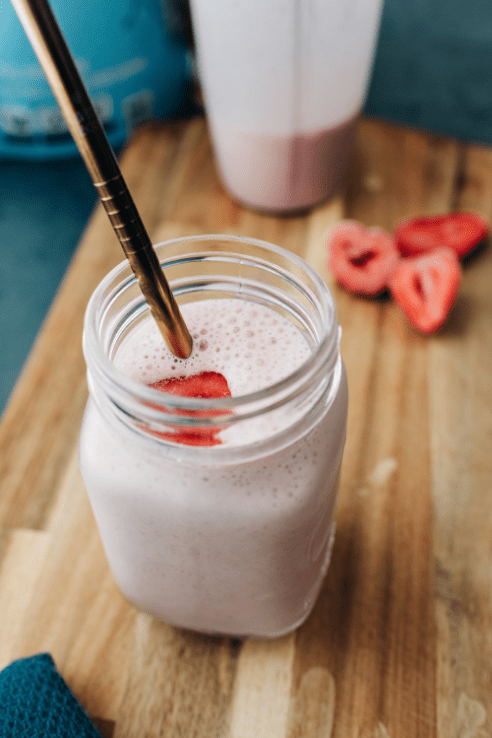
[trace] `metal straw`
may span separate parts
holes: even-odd
[[[178,358],[188,358],[192,348],[192,340],[164,274],[154,249],[121,173],[120,168],[60,29],[51,9],[45,0],[11,0],[13,5],[37,56],[95,186],[117,236],[128,259],[153,316],[168,347]]]

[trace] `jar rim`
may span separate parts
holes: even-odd
[[[155,245],[163,269],[186,257],[201,259],[212,253],[215,259],[229,255],[242,256],[234,251],[198,251],[183,256],[165,255],[165,251],[172,246],[193,245],[212,241],[221,243],[228,242],[238,245],[256,246],[289,261],[308,276],[317,292],[315,297],[311,294],[311,303],[316,305],[325,329],[320,341],[315,345],[311,354],[298,368],[279,381],[253,392],[232,397],[216,398],[192,398],[173,395],[143,384],[122,373],[113,363],[101,341],[100,327],[110,302],[115,299],[116,287],[112,290],[110,285],[118,285],[118,294],[137,282],[127,261],[120,262],[103,278],[94,291],[87,306],[84,322],[84,353],[89,371],[93,372],[105,383],[110,382],[117,396],[131,395],[146,405],[163,405],[167,408],[198,411],[217,410],[232,411],[264,404],[267,398],[278,402],[288,401],[299,392],[299,386],[311,381],[321,371],[332,374],[339,354],[340,329],[337,321],[335,304],[330,290],[314,268],[297,255],[278,246],[259,239],[225,234],[204,234],[202,235],[174,238]],[[162,417],[162,411],[149,408],[146,412],[147,417],[156,420]],[[171,288],[177,296],[180,290],[170,281]],[[148,308],[142,295],[141,302],[148,313]],[[101,308],[101,302],[106,294],[106,305]],[[262,260],[247,257],[250,261],[258,263]],[[213,425],[220,421],[211,419],[208,424]],[[245,417],[243,411],[240,416]]]

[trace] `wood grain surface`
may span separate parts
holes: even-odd
[[[362,300],[337,287],[326,266],[326,238],[331,228],[344,217],[391,230],[403,216],[472,208],[492,222],[492,151],[368,120],[362,122],[345,184],[337,197],[305,214],[280,218],[243,209],[228,196],[218,181],[205,123],[199,119],[142,129],[125,151],[121,167],[154,242],[175,236],[215,232],[242,234],[272,241],[306,258],[332,287],[343,332],[342,351],[348,370],[350,401],[347,443],[343,462],[334,553],[326,580],[311,618],[293,634],[267,641],[211,638],[175,629],[133,609],[119,594],[108,568],[77,465],[77,440],[87,393],[81,338],[83,312],[94,286],[123,257],[104,212],[96,210],[0,423],[0,668],[16,658],[49,650],[64,678],[107,738],[492,738],[492,250],[487,247],[465,265],[460,293],[445,327],[434,336],[419,336],[390,299]]]

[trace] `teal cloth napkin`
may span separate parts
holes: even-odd
[[[0,672],[0,738],[103,738],[56,669],[53,659],[49,654],[43,653],[15,661]]]

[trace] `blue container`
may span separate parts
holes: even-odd
[[[53,0],[52,7],[112,146],[116,147],[124,142],[135,127],[148,119],[173,117],[186,113],[191,77],[190,53],[182,34],[170,31],[176,19],[166,15],[159,0]],[[7,0],[2,7],[0,30],[0,158],[42,160],[74,156],[78,153],[56,101],[13,7]]]

